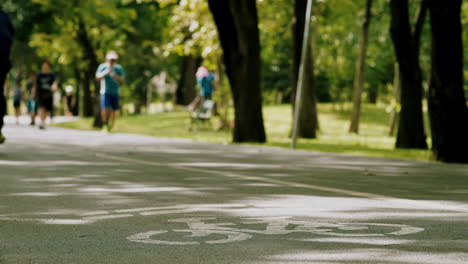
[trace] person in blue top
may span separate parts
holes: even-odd
[[[4,124],[3,118],[6,113],[6,99],[4,95],[4,86],[6,79],[8,73],[11,67],[10,58],[10,53],[13,42],[14,30],[11,21],[7,15],[7,14],[2,11],[0,5],[0,144],[4,143],[5,139],[2,133],[2,129]]]
[[[106,54],[106,58],[107,62],[100,64],[96,72],[96,79],[100,81],[101,107],[101,112],[103,124],[103,132],[110,132],[113,127],[115,123],[115,119],[116,111],[120,109],[120,86],[125,80],[125,75],[123,67],[119,64],[116,63],[119,57],[115,51],[111,50]]]
[[[202,67],[199,67],[196,73],[197,83],[200,88],[200,94],[191,102],[187,108],[191,111],[197,109],[202,105],[205,100],[212,100],[213,93],[215,89],[215,84],[216,76],[205,67],[201,66]]]
[[[214,87],[215,75],[207,70],[206,69],[206,74],[205,74],[201,76],[197,77],[197,82],[200,87],[200,96],[202,97],[202,101],[205,100],[211,100],[213,95]]]

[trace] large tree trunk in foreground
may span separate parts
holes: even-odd
[[[391,33],[394,45],[396,56],[400,67],[401,89],[401,108],[396,146],[398,148],[404,148],[427,149],[426,135],[424,130],[422,106],[422,77],[419,62],[419,37],[411,32],[411,28],[409,20],[409,15],[408,0],[391,0],[391,11],[392,15],[391,28]]]
[[[209,6],[218,30],[221,44],[224,52],[223,56],[227,75],[229,79],[234,100],[235,118],[235,125],[233,135],[233,142],[265,142],[266,138],[263,121],[262,110],[262,99],[260,81],[260,46],[257,9],[255,0],[208,0]]]
[[[193,55],[183,56],[180,71],[180,78],[177,89],[176,94],[176,104],[183,105],[188,105],[193,101],[196,96],[196,84],[197,80],[195,75],[199,66],[200,66],[203,60],[201,57],[194,57]]]
[[[353,107],[351,118],[351,122],[349,130],[350,133],[359,133],[359,126],[361,111],[361,106],[363,89],[365,77],[365,62],[367,53],[369,29],[372,16],[371,12],[372,4],[372,0],[366,0],[366,8],[365,17],[363,22],[361,35],[359,47],[359,55],[356,64],[354,84]]]
[[[309,42],[309,44],[304,72],[305,72],[303,85],[302,102],[301,102],[297,133],[300,138],[316,138],[318,127],[317,104],[314,77],[314,52]],[[293,40],[293,97],[296,96],[296,91],[300,65],[301,61],[301,54],[304,35],[305,20],[307,4],[307,0],[295,0],[295,16],[293,26],[294,35]],[[295,107],[294,103],[295,99],[293,98],[293,117]]]
[[[466,104],[466,99],[464,95],[463,64],[463,47],[461,17],[461,10],[462,0],[456,0],[444,1],[436,0],[430,0],[429,5],[431,21],[432,35],[432,64],[431,79],[429,91],[429,105],[433,147],[433,151],[437,160],[448,162],[468,163],[468,112]]]

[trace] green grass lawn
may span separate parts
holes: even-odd
[[[388,136],[389,126],[389,117],[383,106],[363,105],[359,136],[347,133],[350,113],[349,107],[340,107],[330,104],[319,104],[320,131],[317,139],[300,139],[297,145],[298,149],[313,151],[330,152],[383,157],[422,160],[431,160],[431,152],[422,150],[394,150],[395,138]],[[184,111],[176,111],[147,115],[131,115],[118,117],[114,132],[142,134],[158,137],[183,138],[206,142],[221,143],[231,143],[231,131],[216,131],[208,126],[202,127],[195,131],[188,131],[189,121],[189,114]],[[264,145],[289,148],[291,140],[289,136],[291,125],[291,106],[285,105],[264,107],[264,116],[268,142]],[[65,128],[91,130],[92,120],[84,118],[77,121],[59,124],[57,126]],[[216,126],[216,117],[211,122]]]

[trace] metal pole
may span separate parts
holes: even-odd
[[[306,61],[310,34],[310,29],[312,10],[312,4],[313,0],[308,0],[306,12],[306,16],[304,30],[301,55],[301,59],[298,77],[296,93],[294,115],[292,141],[291,148],[294,149],[296,148],[296,144],[298,131],[298,125],[302,100],[302,95],[304,79],[305,71],[305,65]]]

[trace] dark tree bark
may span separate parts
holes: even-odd
[[[78,20],[78,24],[77,39],[83,50],[84,54],[84,58],[87,62],[88,66],[84,72],[84,76],[82,84],[83,92],[83,116],[88,117],[95,115],[95,102],[93,102],[92,86],[94,83],[95,91],[99,94],[95,80],[95,72],[99,64],[96,57],[95,51],[90,39],[84,22],[81,17]]]
[[[258,18],[256,4],[256,0],[208,0],[210,10],[213,15],[219,34],[220,41],[224,52],[223,56],[227,75],[229,79],[233,96],[235,113],[235,123],[233,137],[233,142],[266,142],[266,137],[264,127],[262,112],[262,98],[260,82],[260,43],[258,25]]]
[[[76,95],[76,104],[74,108],[73,115],[77,116],[80,114],[81,100],[81,93],[82,79],[82,75],[80,70],[77,65],[74,68],[74,73],[76,84],[75,97]]]
[[[93,127],[101,127],[102,123],[100,111],[100,99],[98,85],[95,79],[95,72],[99,64],[97,58],[94,47],[91,41],[85,25],[83,20],[80,16],[78,19],[78,27],[77,36],[78,42],[81,46],[84,52],[84,58],[88,65],[84,71],[82,83],[83,91],[83,98],[82,102],[83,110],[83,115],[87,117],[94,116]],[[93,93],[92,87],[94,87],[94,95]]]
[[[195,75],[198,68],[201,64],[204,58],[199,57],[195,57],[191,55],[183,57],[181,66],[180,71],[180,78],[177,89],[176,94],[176,104],[183,105],[188,105],[193,101],[196,96],[196,77]]]
[[[297,135],[302,138],[316,138],[319,125],[318,121],[316,93],[314,75],[314,52],[312,47],[309,42],[307,58],[306,58],[304,82],[302,98],[302,103],[300,110]],[[307,0],[295,0],[295,8],[294,12],[295,16],[293,24],[293,92],[293,117],[294,115],[296,90],[300,67],[302,46],[304,35],[305,20],[307,4]]]
[[[378,101],[379,93],[379,86],[375,85],[371,87],[367,90],[368,96],[368,103],[376,105]]]
[[[399,67],[398,63],[395,63],[394,67],[394,71],[393,94],[394,100],[391,105],[390,122],[389,136],[392,137],[394,136],[397,123],[399,116],[398,106],[400,105],[400,85],[401,83],[400,78]]]
[[[366,10],[362,28],[361,36],[359,46],[359,55],[356,64],[354,84],[353,107],[351,118],[351,122],[349,132],[359,134],[359,127],[361,111],[361,106],[363,89],[365,77],[365,62],[367,53],[368,41],[369,29],[372,16],[371,10],[372,6],[372,0],[366,0]]]
[[[463,47],[461,17],[461,12],[462,0],[443,1],[437,0],[429,0],[429,4],[432,39],[432,62],[431,79],[429,91],[429,107],[433,145],[432,148],[437,160],[447,162],[468,163],[468,112],[466,104],[466,99],[464,95],[463,58],[464,54]]]
[[[218,130],[230,129],[229,114],[229,91],[223,89],[224,85],[224,79],[225,81],[224,75],[225,71],[224,68],[223,59],[221,55],[216,61],[217,67],[217,71],[216,92],[218,95],[218,99],[216,103],[215,109],[220,119],[220,125],[218,128]]]
[[[419,40],[424,20],[425,8],[422,8],[420,14],[417,25],[421,27],[412,32],[409,20],[409,13],[408,0],[390,0],[392,18],[391,25],[391,34],[397,59],[399,66],[401,85],[401,108],[396,146],[398,148],[404,148],[427,149],[426,135],[424,130],[422,106],[422,76],[419,61]],[[423,7],[425,5],[423,0]]]
[[[82,82],[83,92],[82,108],[82,112],[84,117],[89,117],[93,116],[94,109],[93,108],[93,104],[91,92],[91,80],[88,78],[83,78]]]
[[[94,47],[91,41],[85,25],[83,20],[80,16],[78,19],[78,26],[77,37],[80,44],[84,52],[84,56],[86,61],[88,62],[88,66],[84,73],[83,86],[83,115],[88,117],[89,116],[94,116],[93,127],[101,127],[102,125],[101,113],[100,104],[100,95],[99,86],[95,79],[95,72],[99,64],[95,51]],[[91,86],[94,86],[94,94],[93,96]]]

